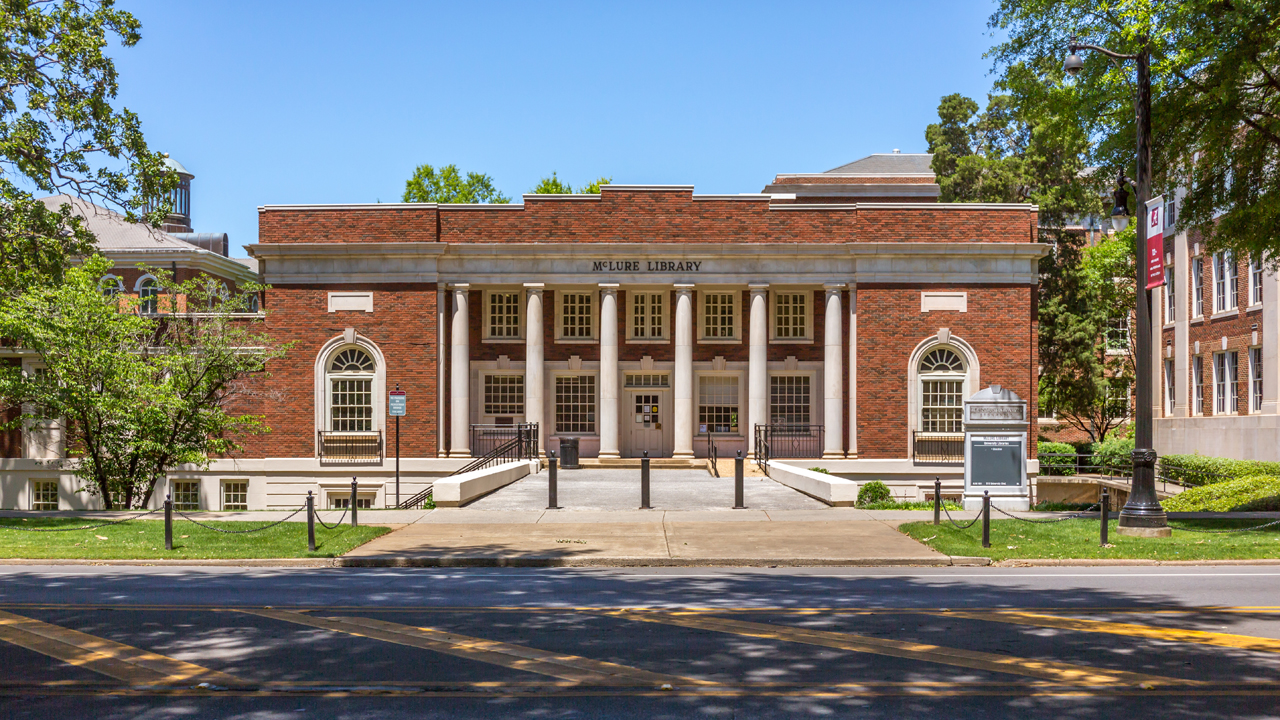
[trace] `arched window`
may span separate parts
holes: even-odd
[[[138,288],[140,305],[139,306],[139,312],[143,314],[156,314],[158,311],[158,296],[160,289],[159,284],[155,278],[150,276],[146,276],[139,281]]]
[[[963,433],[963,402],[965,395],[966,367],[960,354],[949,347],[938,347],[926,353],[919,363],[918,370],[920,386],[920,409],[919,430],[924,433]]]
[[[99,286],[104,296],[109,297],[114,297],[124,291],[123,282],[119,277],[109,274],[102,277],[99,282]]]
[[[333,432],[370,432],[374,431],[373,412],[373,389],[375,366],[373,358],[363,349],[356,347],[345,347],[332,357],[327,370],[329,397],[329,430]]]

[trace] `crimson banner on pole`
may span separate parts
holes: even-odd
[[[1165,281],[1163,232],[1164,228],[1164,198],[1160,196],[1149,201],[1146,205],[1144,216],[1142,221],[1146,223],[1146,288],[1150,290],[1163,285]]]

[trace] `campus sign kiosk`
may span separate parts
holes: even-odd
[[[965,436],[964,478],[965,482],[964,505],[967,511],[981,509],[984,492],[989,493],[993,505],[1006,510],[1028,510],[1030,505],[1027,475],[1027,449],[1028,435],[1027,404],[1014,392],[999,385],[993,385],[964,400],[963,412]]]

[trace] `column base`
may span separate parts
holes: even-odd
[[[448,456],[450,458],[471,458],[472,456],[469,450],[463,451],[451,451]]]
[[[677,452],[673,453],[672,457],[680,459],[693,459],[695,456],[691,450],[687,452]]]
[[[825,451],[822,456],[822,459],[845,459],[845,453],[838,451]]]
[[[598,459],[618,459],[621,457],[619,452],[615,451],[609,452],[603,452],[598,453]]]
[[[1156,538],[1164,538],[1171,537],[1172,532],[1170,527],[1143,527],[1117,526],[1114,531],[1116,534],[1133,537]]]

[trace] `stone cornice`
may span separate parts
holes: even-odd
[[[240,282],[258,281],[258,274],[248,266],[222,255],[193,247],[194,252],[186,249],[177,250],[155,249],[105,249],[99,251],[101,255],[113,261],[117,268],[132,268],[139,263],[166,270],[175,264],[179,268],[199,270],[218,277],[227,278]]]

